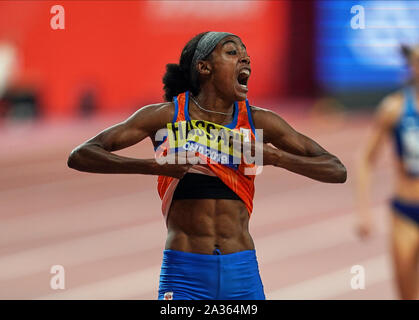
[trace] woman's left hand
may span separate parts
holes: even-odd
[[[278,166],[278,160],[281,150],[274,147],[270,144],[257,141],[252,141],[251,143],[247,142],[243,144],[243,156],[245,163],[249,164],[254,163],[259,166],[265,166],[269,165]]]

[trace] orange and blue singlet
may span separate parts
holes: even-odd
[[[257,165],[243,162],[237,163],[231,163],[232,158],[238,157],[230,143],[230,139],[225,136],[220,139],[212,139],[216,146],[224,145],[224,150],[216,152],[208,146],[205,140],[205,133],[211,140],[211,129],[216,129],[221,126],[203,121],[190,119],[188,111],[189,92],[185,92],[174,98],[175,109],[174,118],[168,126],[169,130],[163,140],[155,149],[157,157],[167,156],[171,152],[177,152],[181,149],[198,152],[200,158],[205,160],[205,164],[193,165],[189,171],[197,176],[186,178],[188,173],[180,180],[172,177],[158,176],[158,192],[162,201],[162,211],[167,223],[169,209],[174,197],[192,197],[185,190],[205,198],[217,198],[240,199],[245,204],[250,218],[253,208],[254,186],[255,175],[247,173],[257,171]],[[224,255],[219,249],[215,249],[212,255],[184,252],[173,250],[164,250],[160,276],[158,300],[265,300],[264,291],[259,271],[255,250],[248,250]],[[233,121],[227,125],[223,126],[233,136],[237,133],[240,139],[248,142],[257,138],[251,115],[249,103],[245,100],[234,103]],[[182,184],[185,180],[189,185],[198,180],[206,186],[202,193],[192,190],[200,187],[194,185],[189,189]],[[192,128],[197,129],[197,133],[191,141],[188,134]],[[181,193],[187,193],[182,195],[176,194],[181,186]],[[206,161],[210,159],[215,161]]]

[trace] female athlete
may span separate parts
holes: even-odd
[[[419,126],[419,114],[417,93],[419,89],[419,46],[412,48],[403,46],[402,50],[408,61],[413,73],[413,79],[405,88],[384,98],[377,111],[373,132],[362,155],[359,167],[358,194],[360,209],[358,213],[357,232],[362,239],[370,235],[373,223],[368,205],[372,167],[386,137],[391,137],[395,146],[395,160],[396,183],[393,198],[391,202],[392,220],[392,233],[391,238],[393,263],[400,299],[419,299],[419,271],[418,267],[419,255]]]
[[[158,191],[163,203],[162,208],[168,230],[161,271],[158,299],[265,299],[253,241],[248,229],[249,219],[253,209],[254,181],[255,175],[246,174],[245,170],[256,166],[243,161],[237,167],[214,161],[204,164],[159,162],[157,157],[153,159],[134,159],[116,155],[111,152],[133,145],[150,136],[156,151],[161,155],[169,155],[171,147],[167,135],[164,139],[156,138],[156,132],[171,125],[176,131],[174,136],[180,139],[183,135],[181,131],[193,128],[204,129],[210,138],[210,129],[222,128],[218,141],[225,141],[225,133],[241,133],[244,141],[251,143],[259,138],[259,152],[263,152],[263,164],[284,168],[291,171],[323,182],[342,183],[346,181],[346,169],[338,159],[307,137],[295,131],[277,114],[266,109],[250,106],[246,98],[248,90],[247,84],[251,72],[249,56],[241,39],[234,34],[221,32],[206,32],[197,35],[188,42],[182,51],[179,64],[168,64],[163,80],[166,102],[145,106],[137,111],[125,121],[109,128],[74,149],[68,159],[69,167],[82,171],[101,173],[121,173],[158,175]],[[194,156],[202,156],[198,149],[192,149]],[[257,135],[256,129],[263,129],[263,134]],[[178,139],[176,147],[181,145]]]

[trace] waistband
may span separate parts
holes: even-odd
[[[391,200],[391,204],[394,209],[407,213],[414,214],[419,214],[419,201],[417,202],[407,202],[407,201],[396,198],[394,198]]]
[[[205,264],[212,263],[216,263],[221,261],[225,263],[241,263],[256,260],[256,250],[248,250],[227,254],[221,254],[214,251],[214,254],[201,254],[195,253],[185,252],[174,250],[167,249],[163,251],[163,262],[170,263],[201,263]]]

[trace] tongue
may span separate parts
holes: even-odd
[[[240,85],[242,85],[246,86],[246,75],[244,73],[240,73],[242,74],[239,74],[239,76],[237,80]]]

